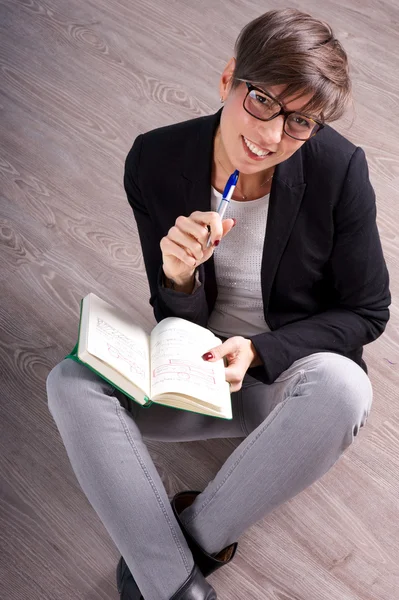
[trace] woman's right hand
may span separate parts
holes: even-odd
[[[175,224],[161,240],[160,244],[163,262],[163,270],[166,277],[174,281],[176,285],[182,287],[193,281],[195,269],[201,264],[207,261],[220,241],[232,228],[235,224],[235,219],[226,219],[222,221],[219,214],[214,211],[205,212],[195,211],[189,217],[179,216],[176,220]],[[211,237],[210,244],[207,249],[207,244],[210,227]]]

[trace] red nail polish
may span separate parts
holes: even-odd
[[[220,240],[215,240],[214,242],[214,246],[218,246],[220,242]]]
[[[202,357],[202,359],[203,359],[207,361],[213,358],[213,354],[210,352],[205,353]]]
[[[232,219],[234,222],[233,227],[235,227],[235,226],[237,222],[238,221],[234,218]]]

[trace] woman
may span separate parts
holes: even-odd
[[[341,116],[351,96],[346,54],[328,26],[308,15],[289,9],[269,12],[245,26],[236,43],[236,56],[229,61],[220,79],[220,94],[224,107],[217,114],[152,131],[137,138],[126,160],[125,188],[137,222],[156,320],[175,315],[211,328],[224,342],[204,355],[204,360],[227,359],[226,378],[232,389],[233,420],[226,421],[160,406],[145,411],[84,367],[68,359],[53,369],[48,379],[49,404],[81,486],[123,555],[116,571],[122,600],[212,600],[217,595],[204,577],[232,559],[238,538],[247,528],[325,474],[355,438],[366,421],[372,403],[372,389],[362,357],[362,347],[382,334],[388,320],[390,299],[387,273],[375,220],[375,201],[364,152],[325,124]],[[174,441],[227,437],[245,438],[203,492],[181,492],[170,502],[142,438]],[[215,212],[228,177],[237,168],[241,175],[225,220]]]

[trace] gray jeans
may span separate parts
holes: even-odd
[[[318,353],[297,361],[271,385],[265,385],[247,375],[240,391],[232,394],[233,420],[223,420],[156,405],[143,409],[85,367],[67,358],[52,369],[47,380],[49,408],[60,433],[73,469],[81,487],[131,570],[145,600],[168,600],[187,578],[193,568],[193,558],[171,508],[166,491],[142,438],[170,441],[183,441],[227,437],[244,438],[192,505],[182,513],[183,522],[202,547],[209,553],[214,553],[237,540],[247,528],[324,475],[353,441],[368,417],[372,401],[372,386],[365,372],[350,359],[331,353]]]

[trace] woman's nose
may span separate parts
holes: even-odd
[[[262,124],[262,139],[267,147],[268,144],[279,144],[281,140],[283,135],[284,121],[284,117],[281,115],[270,121],[264,121]]]

